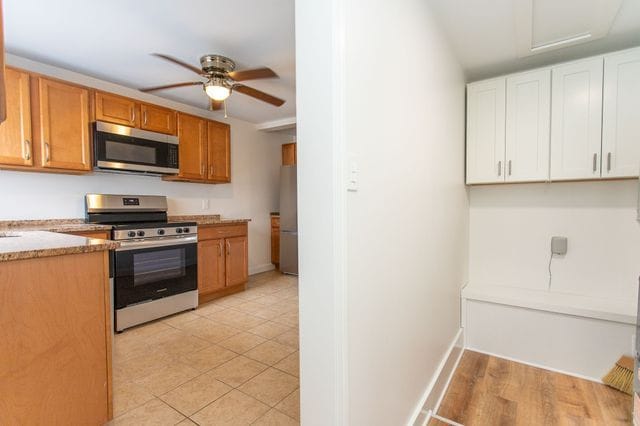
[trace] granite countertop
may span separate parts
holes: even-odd
[[[108,225],[89,223],[85,223],[84,219],[50,219],[46,220],[22,220],[0,221],[0,231],[38,231],[61,232],[77,232],[100,231],[110,231],[112,226]]]
[[[168,219],[171,222],[189,221],[198,223],[196,225],[211,225],[222,224],[245,223],[251,221],[251,219],[227,219],[223,218],[219,215],[177,215],[175,216],[169,216]]]
[[[115,241],[96,239],[44,231],[10,231],[8,232],[0,232],[0,262],[24,259],[36,258],[110,250],[117,248],[120,244]]]

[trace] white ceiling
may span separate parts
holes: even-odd
[[[238,93],[233,94],[227,102],[229,115],[256,124],[295,116],[295,67],[294,0],[48,0],[4,0],[5,41],[8,52],[41,62],[65,68],[133,88],[200,80],[198,76],[178,66],[149,55],[154,52],[165,53],[199,67],[199,57],[208,53],[222,54],[236,61],[238,69],[266,66],[271,68],[281,77],[277,79],[247,81],[246,84],[286,100],[285,104],[278,108]],[[198,86],[156,92],[159,96],[207,109],[207,97]]]
[[[437,21],[447,35],[451,45],[462,65],[469,81],[570,60],[640,45],[640,0],[427,0],[431,5]],[[599,39],[586,38],[579,43],[553,50],[549,49],[536,54],[523,55],[523,40],[528,37],[529,48],[556,40],[578,36],[586,31],[598,36],[600,32],[605,36]],[[530,15],[523,18],[522,10],[530,9]],[[606,31],[600,31],[604,26]]]

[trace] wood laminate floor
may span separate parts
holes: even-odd
[[[466,426],[477,425],[487,426],[496,425],[631,425],[632,400],[630,396],[600,384],[471,351],[465,351],[437,414]],[[430,426],[442,425],[444,423],[432,420]]]

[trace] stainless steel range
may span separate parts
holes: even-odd
[[[114,268],[114,287],[115,329],[119,332],[130,327],[175,313],[196,308],[198,304],[197,279],[197,227],[195,222],[167,222],[167,199],[163,196],[153,196],[86,194],[86,221],[92,223],[113,224],[111,238],[121,243],[113,256]]]

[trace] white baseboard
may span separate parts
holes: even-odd
[[[440,363],[433,378],[427,387],[409,424],[416,426],[421,426],[426,425],[430,418],[432,412],[436,412],[444,396],[462,355],[464,348],[464,329],[460,328],[456,334]]]
[[[266,264],[264,264],[250,267],[249,270],[249,275],[253,275],[264,272],[270,271],[275,269],[274,265],[270,263]]]

